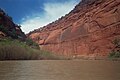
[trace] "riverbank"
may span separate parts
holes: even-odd
[[[64,59],[60,56],[55,55],[52,53],[47,51],[41,50],[39,48],[39,46],[38,46],[33,42],[29,40],[29,41],[27,40],[23,42],[24,41],[16,40],[14,38],[14,40],[10,38],[3,38],[5,39],[0,39],[0,60],[43,60],[48,59],[46,60],[51,60]]]

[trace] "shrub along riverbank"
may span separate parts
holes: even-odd
[[[112,41],[113,46],[114,46],[112,50],[109,54],[109,58],[120,58],[120,38],[117,38]]]
[[[41,50],[38,49],[38,45],[33,42],[30,40],[25,40],[29,42],[22,42],[18,40],[9,39],[7,38],[3,38],[5,39],[0,39],[0,60],[46,60],[44,59],[48,60],[52,60],[63,59],[62,57],[59,57],[49,52]]]

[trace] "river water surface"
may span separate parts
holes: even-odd
[[[37,61],[0,61],[0,80],[120,80],[120,61],[103,61],[85,60],[70,60],[66,61],[64,60],[56,61],[58,60],[53,61],[45,60],[39,61],[39,60]]]

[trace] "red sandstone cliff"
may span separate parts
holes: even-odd
[[[49,24],[48,25],[29,33],[28,36],[38,43],[39,43],[40,47],[43,49],[54,52],[55,53],[67,55],[78,56],[88,56],[92,57],[99,56],[105,56],[111,51],[112,47],[111,41],[115,39],[116,38],[120,37],[120,0],[83,0],[68,14],[65,16],[54,22]]]

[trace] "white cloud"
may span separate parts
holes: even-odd
[[[30,15],[25,17],[20,20],[22,20],[21,24],[22,26],[22,30],[26,33],[27,33],[33,30],[44,26],[47,25],[47,24],[52,22],[63,16],[71,11],[79,1],[80,0],[69,0],[63,3],[56,3],[58,2],[52,3],[45,3],[43,8],[44,12],[43,13],[39,12],[37,13],[33,13],[31,17]]]

